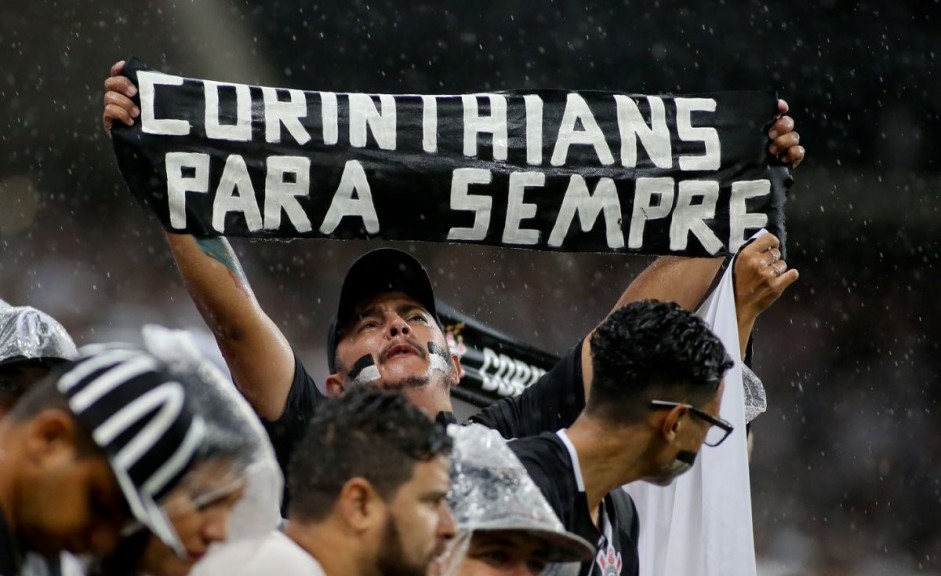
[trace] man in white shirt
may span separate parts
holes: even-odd
[[[400,394],[364,387],[319,407],[291,463],[290,476],[296,488],[288,509],[288,520],[284,533],[272,533],[260,544],[250,563],[232,573],[243,576],[276,574],[290,576],[425,576],[432,560],[443,552],[445,545],[455,534],[455,523],[445,499],[449,488],[449,460],[452,440],[422,412]]]

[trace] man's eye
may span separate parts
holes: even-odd
[[[378,322],[374,321],[363,321],[359,327],[359,331],[362,331],[376,328],[378,326]]]
[[[544,560],[540,559],[532,559],[527,562],[528,569],[534,574],[541,574],[545,571],[548,566],[548,562]]]
[[[422,314],[414,314],[410,316],[408,321],[411,322],[417,321],[420,322],[427,322],[427,318]]]
[[[490,550],[481,554],[480,557],[483,561],[493,566],[498,567],[504,566],[508,564],[510,560],[509,554],[503,550]]]

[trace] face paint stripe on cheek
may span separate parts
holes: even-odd
[[[380,379],[381,377],[378,369],[371,355],[367,354],[358,359],[353,365],[350,371],[349,376],[350,381],[355,385],[367,385]]]
[[[430,370],[438,370],[446,374],[449,373],[451,368],[450,359],[448,352],[444,347],[434,342],[430,341],[426,345],[429,353],[430,366]]]

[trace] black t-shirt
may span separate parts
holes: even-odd
[[[271,421],[260,418],[270,438],[278,462],[286,477],[291,456],[296,445],[301,440],[314,413],[316,406],[328,397],[319,391],[314,380],[305,369],[299,358],[295,355],[295,365],[294,378],[292,382],[282,415],[277,421]]]
[[[592,522],[577,460],[574,450],[566,445],[567,437],[562,433],[545,432],[539,435],[510,441],[509,445],[540,489],[566,529],[584,538],[597,547],[595,561],[583,563],[578,574],[582,576],[590,574],[594,576],[636,576],[639,572],[637,541],[639,523],[633,501],[623,489],[617,489],[603,498],[599,524],[600,529]]]
[[[517,438],[565,428],[572,424],[583,409],[585,404],[581,357],[581,342],[578,343],[548,372],[519,396],[502,399],[473,416],[469,420],[496,430],[506,438]],[[318,389],[315,382],[295,354],[295,373],[281,418],[275,421],[262,420],[271,440],[280,466],[286,475],[293,450],[301,439],[317,405],[326,398]],[[442,413],[437,420],[444,422],[454,422],[454,417],[449,413]]]
[[[17,576],[20,570],[20,566],[22,562],[22,553],[18,546],[14,535],[10,532],[5,520],[5,516],[2,509],[0,509],[0,576]]]
[[[497,431],[505,438],[521,438],[566,428],[571,425],[584,409],[585,402],[581,355],[582,342],[580,341],[563,356],[555,366],[530,387],[526,389],[518,396],[505,398],[485,408],[470,418],[469,422],[478,423]]]

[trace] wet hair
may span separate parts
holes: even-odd
[[[326,518],[332,510],[344,485],[352,478],[361,477],[368,481],[384,501],[392,498],[399,488],[411,479],[415,464],[450,454],[452,442],[444,430],[419,409],[408,402],[400,393],[385,391],[370,387],[352,389],[341,398],[324,402],[319,406],[293,456],[289,469],[289,483],[293,496],[287,513],[290,518],[316,522]]]
[[[91,457],[104,456],[104,452],[93,439],[87,427],[75,418],[66,397],[60,393],[56,385],[58,378],[65,367],[59,367],[35,384],[18,399],[6,417],[15,423],[25,423],[47,410],[58,410],[64,412],[70,416],[74,424],[75,433],[73,438],[77,456],[82,457]]]
[[[733,364],[722,344],[704,321],[673,303],[644,300],[626,305],[614,311],[600,324],[591,337],[593,380],[590,395],[586,403],[586,413],[613,424],[628,424],[641,420],[648,412],[648,401],[654,399],[689,403],[698,406],[709,402],[714,396],[725,373]]]

